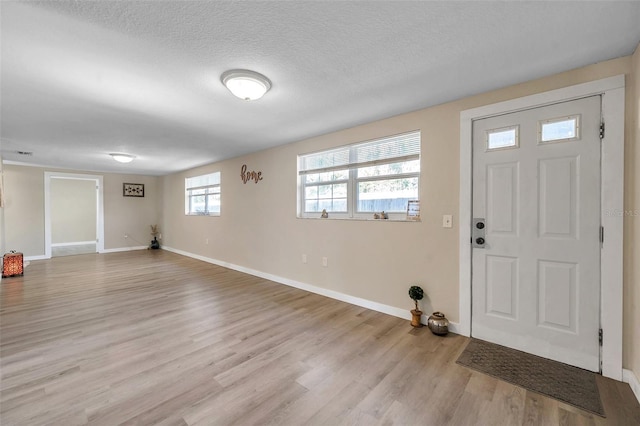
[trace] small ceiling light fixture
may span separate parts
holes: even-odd
[[[237,69],[224,72],[221,76],[221,80],[231,93],[237,97],[244,100],[256,100],[262,97],[271,87],[271,83],[269,79],[263,75],[253,71]]]
[[[119,153],[112,153],[108,155],[112,156],[114,160],[119,162],[122,163],[129,163],[133,161],[136,157],[134,155]]]

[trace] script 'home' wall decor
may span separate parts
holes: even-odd
[[[256,185],[259,181],[263,180],[262,173],[261,171],[247,171],[247,167],[245,163],[241,168],[241,179],[245,185],[248,181],[253,180]]]

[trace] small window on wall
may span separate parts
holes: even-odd
[[[187,178],[185,180],[185,215],[201,215],[216,216],[220,215],[220,172],[216,172],[210,174]]]
[[[390,218],[406,219],[408,200],[419,200],[420,156],[421,137],[419,131],[407,133],[299,156],[299,217],[320,217],[320,213],[325,210],[334,218],[373,218],[373,214],[383,212],[391,214]]]

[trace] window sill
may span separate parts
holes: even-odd
[[[421,222],[421,219],[385,219],[378,219],[359,217],[328,217],[330,218],[311,217],[297,216],[297,219],[309,220],[332,221],[358,221],[381,222],[396,222],[417,223]]]

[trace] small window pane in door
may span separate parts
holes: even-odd
[[[493,150],[511,148],[518,148],[518,126],[514,126],[512,127],[503,128],[497,129],[487,130],[487,150]]]
[[[564,117],[546,120],[539,122],[539,142],[570,141],[579,139],[579,115]]]

